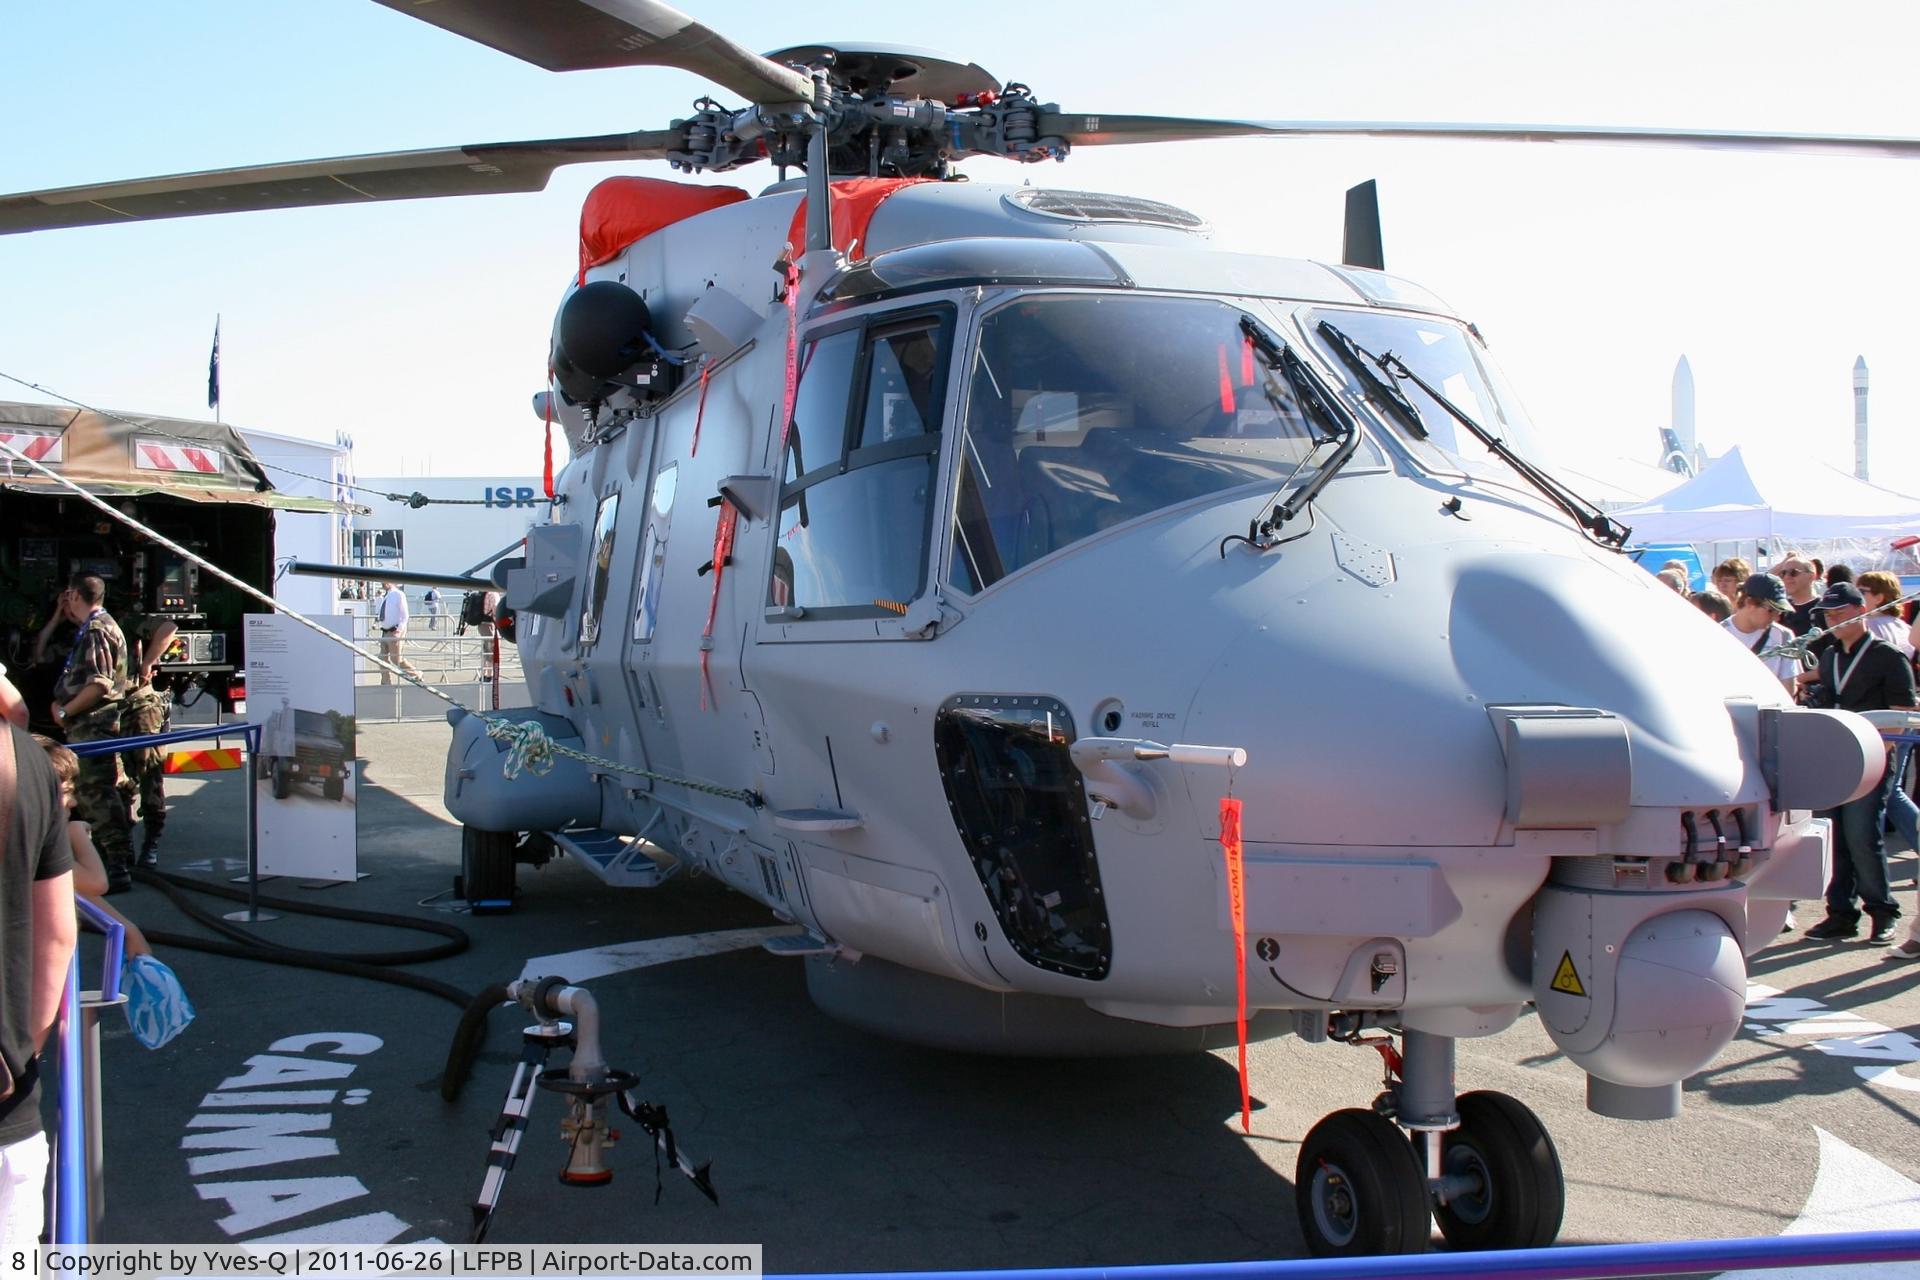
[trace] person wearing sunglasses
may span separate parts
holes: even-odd
[[[1790,609],[1780,622],[1797,636],[1804,636],[1815,624],[1814,613],[1818,603],[1818,579],[1811,560],[1798,552],[1792,552],[1778,563],[1773,571],[1786,587]]]

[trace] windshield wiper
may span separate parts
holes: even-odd
[[[1377,368],[1378,360],[1332,323],[1322,320],[1318,327],[1345,364],[1378,396],[1401,422],[1417,439],[1428,439],[1429,434],[1417,407],[1389,377],[1383,375]]]
[[[1382,355],[1374,355],[1323,320],[1321,326],[1345,357],[1358,357],[1373,364],[1389,378],[1409,380],[1485,446],[1567,514],[1589,535],[1616,550],[1622,547],[1632,530],[1615,522],[1598,507],[1517,454],[1502,439],[1479,424],[1390,351]],[[1404,400],[1396,388],[1394,398]]]
[[[1358,423],[1332,393],[1286,343],[1263,327],[1252,315],[1242,314],[1239,325],[1266,366],[1265,393],[1283,421],[1292,410],[1274,380],[1283,380],[1313,433],[1312,445],[1266,506],[1250,523],[1245,541],[1262,551],[1276,544],[1275,533],[1305,509],[1354,454],[1360,442]],[[1336,450],[1313,477],[1283,503],[1277,501],[1322,445],[1337,440]]]

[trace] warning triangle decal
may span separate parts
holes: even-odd
[[[1569,952],[1563,952],[1563,956],[1558,965],[1550,985],[1552,990],[1584,998],[1587,994],[1575,968]]]

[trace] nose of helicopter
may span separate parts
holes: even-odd
[[[1627,723],[1633,761],[1633,805],[1686,805],[1733,800],[1751,780],[1727,702],[1742,698],[1767,706],[1787,704],[1783,690],[1763,666],[1739,651],[1720,627],[1680,596],[1637,569],[1542,553],[1510,553],[1466,561],[1454,577],[1447,627],[1448,650],[1461,687],[1482,701],[1591,707],[1614,713]]]
[[[1241,744],[1271,788],[1246,808],[1247,839],[1305,844],[1476,845],[1495,840],[1505,805],[1506,763],[1489,706],[1589,707],[1620,718],[1631,745],[1633,806],[1681,806],[1753,800],[1764,787],[1727,707],[1730,700],[1786,706],[1781,686],[1701,612],[1634,567],[1593,557],[1480,545],[1419,548],[1396,554],[1392,580],[1370,582],[1340,570],[1286,593],[1226,651],[1201,682],[1190,721],[1193,740]]]

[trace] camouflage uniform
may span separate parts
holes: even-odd
[[[169,728],[172,699],[170,693],[158,692],[146,678],[143,657],[147,644],[155,632],[170,620],[151,616],[135,616],[127,629],[129,640],[129,688],[120,716],[119,731],[121,736],[145,736],[163,733]],[[157,746],[121,752],[121,764],[125,775],[120,783],[123,806],[131,819],[137,795],[144,832],[141,852],[144,859],[159,840],[167,815],[163,767],[165,752]]]
[[[97,610],[75,638],[74,648],[54,688],[54,702],[63,706],[89,684],[101,686],[108,696],[86,713],[65,722],[66,740],[74,744],[120,737],[120,720],[127,683],[127,644],[119,627],[104,610]],[[129,869],[133,861],[128,814],[119,787],[120,769],[116,753],[81,758],[75,796],[81,818],[91,824],[93,840],[110,872],[115,868]]]

